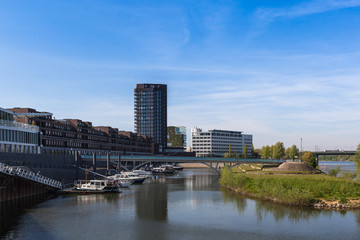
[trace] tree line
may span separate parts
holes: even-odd
[[[255,149],[253,152],[253,157],[260,157],[266,159],[289,159],[294,160],[298,159],[309,164],[311,166],[315,168],[317,167],[318,163],[313,153],[309,151],[300,152],[296,145],[292,145],[291,147],[285,149],[283,142],[278,142],[274,145],[268,145],[264,146],[260,149]],[[354,161],[356,166],[358,179],[360,182],[360,143],[357,147],[357,151],[355,155],[347,158],[351,161]]]
[[[229,152],[224,154],[224,157],[231,158],[248,158],[246,157],[269,159],[290,159],[294,161],[298,159],[309,164],[311,166],[315,168],[319,164],[313,153],[309,151],[300,152],[296,145],[292,145],[291,147],[285,148],[283,142],[278,142],[275,144],[270,146],[268,145],[264,146],[260,149],[254,149],[253,145],[251,145],[251,156],[248,156],[247,150],[247,146],[245,144],[242,154],[239,154],[234,151],[231,151],[231,145],[229,145]],[[353,156],[348,159],[353,160],[356,164],[358,172],[360,177],[360,143],[357,147],[357,153]]]
[[[293,160],[300,159],[304,162],[306,162],[311,166],[315,167],[317,166],[317,162],[315,157],[313,153],[308,151],[300,153],[299,148],[295,145],[290,146],[292,147],[285,148],[283,143],[282,142],[278,142],[274,145],[270,145],[272,146],[267,145],[262,147],[261,149],[255,150],[261,158],[268,159],[289,159]]]

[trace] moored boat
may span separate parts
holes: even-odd
[[[133,170],[133,173],[137,174],[141,177],[150,178],[154,177],[153,176],[151,171],[139,170]]]
[[[162,167],[157,167],[152,169],[152,173],[155,174],[174,174],[175,172],[175,171],[172,167],[166,166],[160,166]]]
[[[121,172],[121,173],[111,176],[112,179],[117,180],[130,180],[134,183],[132,184],[141,184],[145,181],[146,177],[140,177],[139,174],[138,174],[131,172]]]
[[[175,164],[172,166],[174,170],[179,171],[181,171],[185,168],[177,164]]]
[[[129,187],[134,183],[133,180],[132,180],[128,178],[122,178],[120,174],[117,174],[107,177],[107,179],[112,180],[113,180],[118,183],[118,184],[120,188],[127,188]]]
[[[76,182],[75,182],[74,186],[75,187],[70,190],[70,192],[92,193],[102,193],[119,192],[119,186],[115,181],[111,180],[80,180]]]

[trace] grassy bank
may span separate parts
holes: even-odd
[[[226,168],[224,168],[221,175],[220,182],[223,186],[229,187],[245,194],[286,204],[308,206],[319,200],[338,201],[344,203],[351,199],[360,199],[360,184],[351,180],[332,177],[324,175],[305,174],[301,175],[283,175],[261,174],[249,174],[233,172]]]

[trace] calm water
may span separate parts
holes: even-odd
[[[335,168],[340,167],[341,172],[356,172],[356,167],[354,162],[350,161],[341,161],[343,162],[337,161],[319,161],[319,166],[320,170],[325,171],[323,172],[329,173],[330,170]]]
[[[14,203],[10,206],[2,206],[1,211],[0,239],[96,239],[154,239],[158,240],[167,239],[207,239],[354,239],[360,239],[360,211],[345,211],[315,210],[291,207],[285,207],[272,203],[244,198],[231,192],[221,190],[218,182],[217,175],[209,170],[185,170],[178,175],[157,180],[140,185],[134,186],[120,194],[102,195],[84,195],[58,196],[49,200],[43,200],[35,199],[33,203]]]

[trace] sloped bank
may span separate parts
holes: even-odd
[[[324,209],[349,209],[360,208],[360,183],[350,180],[332,177],[321,174],[298,174],[294,175],[260,174],[253,174],[237,173],[233,172],[226,167],[222,172],[220,180],[221,185],[234,191],[249,196],[272,201],[283,204],[290,205],[305,206]]]

